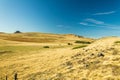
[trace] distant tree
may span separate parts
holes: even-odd
[[[13,33],[23,33],[20,31],[16,31]]]

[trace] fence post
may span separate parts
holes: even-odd
[[[17,73],[15,73],[14,78],[14,80],[18,80],[17,75]]]
[[[8,80],[7,74],[6,76],[6,80]]]

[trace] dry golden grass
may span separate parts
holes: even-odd
[[[5,79],[5,75],[9,76],[8,77],[8,80],[13,80],[13,76],[17,71],[18,75],[18,80],[119,80],[120,78],[120,44],[115,42],[120,40],[120,38],[114,37],[101,38],[92,43],[87,45],[86,47],[75,49],[73,49],[74,47],[79,46],[85,45],[87,44],[77,44],[73,43],[77,40],[86,41],[93,41],[92,39],[84,38],[75,38],[75,36],[71,35],[64,35],[64,41],[66,41],[62,43],[62,38],[60,41],[53,43],[54,42],[42,43],[37,43],[24,41],[24,42],[21,41],[19,42],[11,40],[6,40],[5,38],[1,37],[0,44],[0,80]],[[29,34],[30,38],[32,36],[30,35],[38,37],[39,36],[38,34],[34,35],[31,33],[32,34]],[[24,35],[22,34],[15,34],[11,36],[13,36]],[[45,48],[42,46],[49,46],[49,48]],[[73,44],[74,45],[68,45],[69,42]],[[25,36],[26,34],[28,38],[28,34],[24,33]],[[1,34],[4,35],[10,35],[8,34]],[[53,34],[53,35],[58,37],[58,36]],[[50,33],[49,36],[51,37]]]
[[[47,43],[45,42],[49,43],[54,42],[55,43],[59,43],[74,42],[75,40],[79,40],[88,41],[89,39],[90,42],[95,40],[89,38],[79,37],[75,35],[71,34],[55,34],[41,33],[25,33],[11,34],[7,34],[3,33],[5,34],[1,33],[0,36],[1,39],[13,41],[26,42],[30,42],[43,43]]]

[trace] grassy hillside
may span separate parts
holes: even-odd
[[[93,42],[93,39],[92,39],[81,37],[76,36],[71,34],[63,35],[52,34],[34,33],[10,34],[4,34],[2,33],[1,35],[4,35],[4,38],[2,36],[0,40],[0,80],[4,80],[6,75],[8,76],[8,80],[13,80],[13,77],[16,72],[18,75],[18,79],[21,80],[119,80],[120,78],[120,63],[119,65],[120,59],[120,38],[116,37],[106,37],[98,39]],[[44,38],[48,38],[53,38],[51,39],[55,38],[59,41],[54,43],[53,41],[49,42],[43,41],[43,43],[34,41],[34,39],[38,38],[40,39],[44,37]],[[13,38],[8,39],[5,39],[5,37],[7,38],[8,36],[9,35],[13,36],[11,37],[16,37],[21,36],[26,38],[28,38],[24,41],[10,40]],[[31,42],[27,41],[27,39],[32,37],[33,38],[33,42]],[[66,42],[62,42],[62,39],[66,40],[64,41]],[[73,43],[68,45],[68,42]],[[37,35],[32,35],[35,34]]]
[[[64,35],[58,34],[38,33],[26,33],[14,34],[0,33],[0,79],[3,80],[4,80],[6,75],[7,75],[9,80],[12,80],[15,73],[18,73],[18,78],[19,80],[24,79],[26,80],[31,77],[31,74],[36,75],[37,72],[40,72],[45,70],[49,70],[50,68],[54,68],[54,67],[59,65],[60,64],[72,54],[74,54],[74,52],[78,49],[74,50],[72,49],[79,46],[85,46],[89,45],[90,44],[76,43],[75,44],[76,40],[83,41],[89,41],[91,42],[95,40],[87,38],[86,38],[78,36],[71,34],[62,34]],[[81,47],[77,48],[79,49]],[[47,48],[45,47],[48,46]],[[45,76],[44,78],[46,78]]]
[[[53,43],[58,42],[56,43],[61,42],[63,43],[68,42],[74,42],[75,40],[90,41],[90,42],[94,40],[93,39],[87,38],[82,37],[71,34],[55,34],[41,33],[23,33],[11,34],[1,33],[0,35],[0,39],[8,40],[13,41],[28,42],[44,43],[48,43],[55,42]]]

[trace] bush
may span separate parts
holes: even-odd
[[[86,44],[90,44],[92,42],[84,41],[75,41],[75,43],[79,43]]]
[[[72,43],[68,43],[68,45],[72,45]]]
[[[48,46],[43,46],[43,48],[51,48]]]
[[[17,31],[13,32],[16,33],[21,33],[23,32]]]
[[[115,43],[120,43],[120,41],[116,41]]]
[[[78,46],[71,49],[76,49],[86,47],[88,45],[82,45]]]

